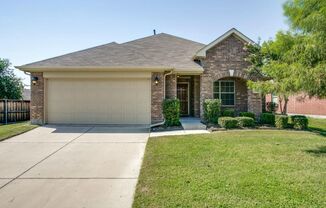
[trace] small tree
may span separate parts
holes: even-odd
[[[326,1],[316,0],[287,0],[284,6],[284,13],[288,20],[290,27],[289,32],[278,32],[274,40],[267,41],[261,45],[249,45],[246,47],[249,53],[247,60],[252,64],[248,69],[249,72],[265,76],[267,79],[255,82],[251,81],[248,84],[250,88],[261,91],[263,93],[273,93],[278,95],[280,108],[284,115],[287,111],[288,96],[302,92],[310,96],[315,96],[321,98],[326,98],[326,12]]]
[[[293,44],[293,38],[292,34],[279,32],[276,37],[276,40],[272,41],[265,42],[260,46],[259,44],[255,45],[251,44],[247,45],[246,48],[249,54],[246,60],[251,63],[251,66],[247,69],[251,75],[263,77],[263,78],[258,80],[252,81],[248,81],[248,87],[254,90],[259,91],[263,94],[276,94],[278,97],[280,109],[282,114],[287,114],[287,105],[289,98],[289,96],[298,93],[301,89],[296,77],[293,77],[292,75],[295,68],[291,60],[288,59],[288,55],[289,51]]]
[[[15,75],[12,68],[10,68],[10,62],[6,59],[1,59],[0,57],[0,99],[20,99],[22,98],[23,86],[22,80]]]

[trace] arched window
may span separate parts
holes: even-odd
[[[235,104],[235,84],[234,80],[221,80],[214,82],[213,95],[213,97],[216,99],[220,99],[222,103],[222,106],[234,106]]]

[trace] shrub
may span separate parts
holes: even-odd
[[[250,117],[254,119],[255,119],[255,114],[251,112],[240,112],[239,115],[241,117]]]
[[[266,105],[266,110],[269,112],[276,112],[276,111],[278,108],[278,104],[273,102],[267,102]]]
[[[260,116],[260,123],[265,124],[269,124],[274,125],[275,123],[275,115],[271,113],[262,113]]]
[[[255,126],[255,122],[253,118],[251,117],[237,117],[238,125],[241,127],[253,127]]]
[[[235,117],[235,110],[233,109],[224,109],[222,112],[222,116],[227,117]]]
[[[218,122],[218,117],[220,116],[221,110],[221,101],[218,99],[206,99],[204,102],[204,118],[206,122],[211,123],[217,124]]]
[[[228,129],[234,128],[238,127],[238,120],[236,118],[230,117],[220,117],[218,120],[218,124],[222,127]]]
[[[165,99],[163,102],[163,113],[165,120],[165,125],[168,126],[175,126],[180,125],[180,101],[177,99]]]
[[[284,115],[276,115],[275,118],[275,126],[278,128],[283,129],[288,127],[288,116]]]
[[[291,116],[291,120],[293,125],[293,128],[296,129],[300,130],[307,129],[308,127],[308,118],[306,116],[298,115],[293,115],[295,116]]]

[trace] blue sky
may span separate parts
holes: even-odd
[[[0,0],[1,9],[0,18],[0,58],[9,58],[13,65],[21,65],[63,54],[114,41],[120,43],[150,35],[155,28],[158,33],[163,32],[204,43],[209,43],[228,30],[233,26],[255,41],[260,37],[263,41],[273,37],[277,31],[288,28],[282,9],[283,0],[174,0],[136,0],[132,1],[121,0],[117,1],[103,0],[31,0],[27,1],[11,0]],[[15,73],[24,79],[24,83],[29,84],[28,77],[16,69]]]

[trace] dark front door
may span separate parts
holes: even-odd
[[[180,101],[180,114],[183,116],[188,116],[189,114],[189,105],[188,101],[189,99],[188,84],[186,83],[178,83],[177,86],[177,97]]]

